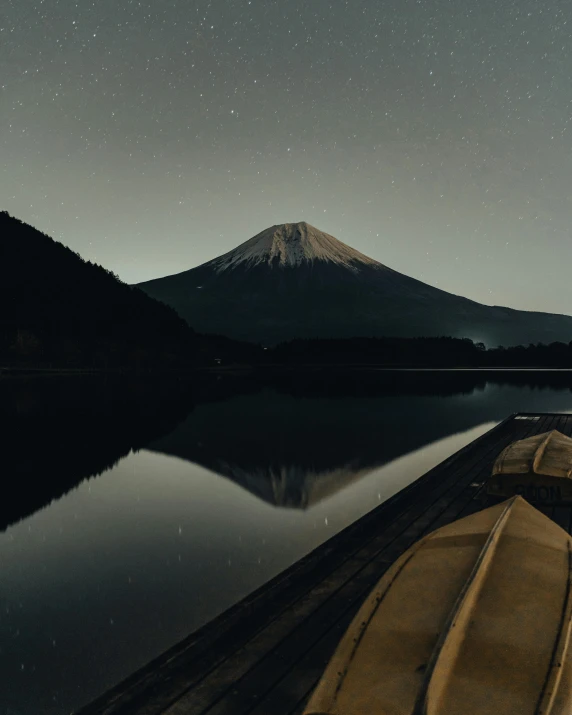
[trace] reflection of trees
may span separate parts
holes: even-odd
[[[0,383],[1,468],[4,479],[4,496],[0,504],[0,528],[4,528],[48,504],[87,478],[97,476],[111,468],[132,450],[137,451],[151,440],[171,430],[186,414],[190,406],[188,395],[160,382],[139,383],[135,382],[103,381],[98,378],[69,377],[4,380]]]

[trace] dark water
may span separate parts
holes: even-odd
[[[572,411],[571,373],[406,372],[342,375],[316,374],[275,378],[204,377],[195,381],[104,381],[100,379],[58,378],[0,380],[1,475],[4,488],[0,514],[0,714],[62,714],[74,711],[187,635],[514,411]]]

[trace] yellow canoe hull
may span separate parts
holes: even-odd
[[[572,713],[572,665],[569,655],[572,602],[571,576],[572,540],[568,534],[519,496],[443,527],[416,543],[389,569],[360,610],[336,650],[305,711],[305,715],[519,715],[563,715]]]

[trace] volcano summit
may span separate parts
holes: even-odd
[[[299,266],[316,261],[321,261],[342,266],[355,272],[364,266],[384,266],[344,244],[340,241],[304,222],[294,224],[286,224],[270,227],[239,246],[235,249],[206,265],[215,265],[218,272],[244,264],[248,267],[265,264],[282,268]]]
[[[231,251],[200,266],[178,274],[141,283],[137,286],[148,294],[172,307],[196,330],[269,345],[296,338],[396,337],[439,336],[468,337],[495,346],[572,340],[572,317],[561,315],[513,310],[505,307],[487,306],[440,290],[391,269],[305,222],[277,225],[263,231]]]

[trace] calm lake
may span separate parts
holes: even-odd
[[[383,372],[339,374],[318,371],[311,374],[257,377],[205,375],[194,379],[0,378],[1,461],[4,495],[0,508],[0,715],[59,715],[73,712],[189,634],[513,412],[520,411],[572,412],[572,372]]]

